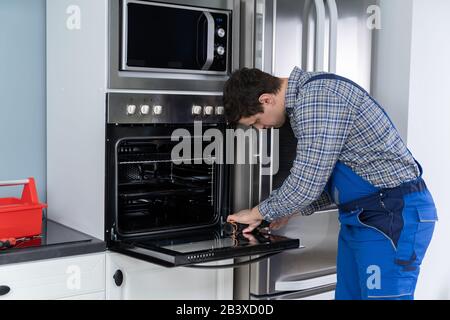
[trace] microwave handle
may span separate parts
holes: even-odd
[[[207,56],[206,61],[202,68],[202,70],[209,70],[214,61],[215,41],[215,22],[213,17],[210,12],[203,12],[203,13],[207,20]]]
[[[276,252],[263,255],[257,258],[247,260],[242,262],[230,264],[216,265],[191,265],[183,266],[187,268],[200,269],[220,269],[231,268],[235,268],[248,265],[268,259],[273,256],[277,254],[281,253],[281,250],[280,252]]]

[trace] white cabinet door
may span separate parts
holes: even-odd
[[[181,267],[173,268],[167,268],[136,259],[120,254],[108,252],[106,266],[106,298],[116,300],[124,299],[149,300],[176,300],[180,299],[191,300],[203,299],[208,300],[220,299],[221,300],[231,300],[233,297],[233,269],[215,269],[211,270],[197,269],[193,269]],[[123,283],[119,286],[117,286],[113,277],[119,269],[123,276]],[[226,263],[225,260],[220,263]]]
[[[8,287],[11,290],[7,294],[0,296],[0,300],[5,299],[60,299],[105,291],[105,253],[95,254],[56,259],[44,260],[35,262],[23,263],[0,266],[0,286]]]

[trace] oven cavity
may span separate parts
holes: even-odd
[[[183,158],[183,163],[174,162],[172,158],[172,150],[178,142],[167,139],[157,138],[153,139],[122,140],[117,147],[117,164],[118,180],[117,189],[118,221],[120,229],[124,233],[148,232],[178,228],[195,227],[213,224],[217,217],[216,213],[215,178],[217,169],[215,164],[207,164],[206,159]]]

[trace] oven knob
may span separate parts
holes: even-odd
[[[216,115],[224,115],[225,111],[224,107],[223,106],[219,106],[217,107],[216,108]]]
[[[204,109],[204,114],[210,116],[214,114],[214,107],[210,106],[206,106]]]
[[[128,105],[126,109],[127,111],[127,115],[134,115],[136,113],[136,109],[137,109],[136,105]]]
[[[217,31],[218,36],[221,38],[223,38],[226,34],[225,30],[223,28],[219,28]]]
[[[148,115],[150,111],[150,109],[149,105],[143,105],[142,104],[141,109],[140,111],[142,115]]]
[[[200,106],[194,105],[192,109],[192,114],[195,115],[201,115],[203,108]]]
[[[157,105],[153,107],[153,113],[156,115],[161,115],[163,111],[163,107],[159,105]]]
[[[218,46],[216,50],[218,54],[222,56],[223,55],[225,54],[225,48],[222,46]]]

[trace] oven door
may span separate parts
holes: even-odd
[[[141,71],[214,74],[227,74],[229,56],[229,37],[230,11],[206,9],[186,6],[131,0],[124,0],[122,8],[122,70],[127,71]]]
[[[260,231],[256,231],[250,234],[229,235],[219,230],[209,229],[211,230],[201,230],[196,232],[184,233],[155,238],[133,238],[116,242],[111,250],[153,263],[168,267],[185,266],[190,266],[214,261],[225,260],[248,256],[259,256],[259,258],[247,261],[246,263],[251,263],[289,249],[297,249],[301,247],[300,240],[265,233]]]
[[[300,248],[300,240],[265,233],[262,227],[250,234],[244,234],[225,223],[226,217],[230,213],[229,202],[229,172],[227,164],[208,164],[201,161],[197,164],[173,163],[169,152],[178,143],[162,133],[171,128],[146,126],[108,126],[110,140],[108,144],[109,156],[107,175],[108,194],[106,222],[108,222],[107,235],[109,248],[120,253],[168,267],[194,265],[212,261],[225,260],[248,256],[261,256],[255,259],[260,259],[290,249]],[[197,136],[193,135],[188,144],[193,144]],[[185,130],[194,133],[194,129],[187,126]],[[135,136],[139,132],[141,137]]]

